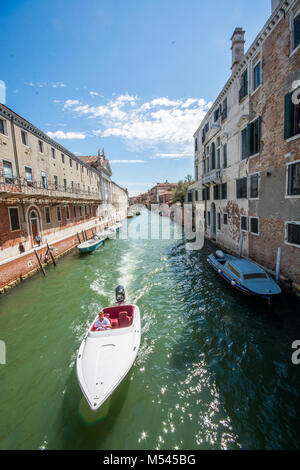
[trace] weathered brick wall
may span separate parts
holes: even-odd
[[[290,246],[285,244],[285,220],[300,220],[300,199],[294,198],[290,199],[285,197],[286,187],[286,164],[300,158],[300,138],[287,142],[284,138],[284,122],[285,114],[284,99],[286,94],[290,91],[291,83],[288,79],[296,70],[300,70],[300,49],[290,57],[290,33],[289,16],[287,14],[264,42],[262,48],[262,85],[250,98],[250,118],[254,119],[258,115],[262,115],[262,142],[260,155],[249,160],[249,173],[260,172],[260,198],[256,204],[249,204],[249,216],[258,216],[260,220],[260,236],[249,235],[249,257],[275,271],[277,251],[278,247],[282,248],[281,274],[300,285],[300,248]]]

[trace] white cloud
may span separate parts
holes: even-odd
[[[67,100],[66,100],[63,107],[65,108],[69,108],[79,104],[81,103],[77,100],[73,100],[69,99]],[[58,100],[54,100],[54,102],[58,102]]]
[[[53,86],[51,87],[56,88],[65,87],[66,85],[62,83],[57,82],[51,85]]]
[[[74,152],[76,156],[80,156],[83,154],[79,152]]]
[[[92,134],[103,138],[116,137],[123,139],[130,151],[150,148],[156,148],[163,145],[166,154],[157,154],[157,158],[184,158],[193,155],[193,134],[212,104],[202,98],[172,99],[165,97],[158,97],[149,102],[140,103],[140,99],[136,96],[127,94],[115,95],[104,104],[97,106],[79,103],[78,100],[69,100],[65,102],[64,108],[69,108],[74,114],[94,120],[101,125],[101,129],[94,128]]]
[[[94,91],[91,91],[89,92],[90,96],[94,97],[95,96],[103,98],[104,96],[100,94],[99,93]]]
[[[72,139],[79,139],[81,140],[86,138],[86,136],[84,133],[80,132],[68,132],[58,131],[52,132],[51,131],[47,132],[47,134],[50,138],[57,139],[71,140]]]
[[[62,102],[59,100],[55,99],[54,98],[53,103],[57,103],[55,104]]]

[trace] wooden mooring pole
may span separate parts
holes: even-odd
[[[80,244],[81,244],[81,240],[78,232],[77,231],[77,236],[79,243]]]
[[[44,276],[46,276],[46,275],[45,271],[43,267],[40,259],[37,252],[35,251],[37,250],[34,250],[36,257],[38,261],[40,267],[42,271]]]
[[[56,268],[56,263],[54,257],[50,248],[48,244],[47,242],[47,244],[48,250],[53,263]]]
[[[276,271],[276,282],[278,282],[280,278],[280,272],[281,262],[282,248],[278,248],[277,254]]]

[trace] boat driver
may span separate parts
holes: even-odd
[[[103,310],[101,310],[95,323],[94,329],[98,331],[102,331],[107,329],[111,329],[111,325],[109,320],[108,318],[104,316],[104,314]]]

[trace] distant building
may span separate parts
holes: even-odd
[[[205,203],[206,236],[234,253],[238,253],[241,236],[243,236],[243,254],[271,270],[275,271],[277,248],[282,247],[281,274],[296,285],[300,285],[300,109],[299,101],[300,83],[300,0],[272,1],[272,14],[246,53],[244,53],[244,29],[236,28],[232,37],[232,74],[194,135],[195,143],[195,183],[189,187],[187,199],[195,208],[198,200]]]
[[[39,267],[34,249],[43,260],[48,249],[47,243],[52,246],[53,256],[59,255],[78,243],[78,236],[83,237],[83,231],[89,236],[113,221],[126,217],[128,196],[127,191],[110,180],[111,173],[107,159],[102,154],[100,163],[97,167],[87,160],[78,158],[71,152],[53,140],[29,122],[4,105],[0,103],[0,292],[3,287]],[[105,204],[109,202],[112,206],[109,210]]]

